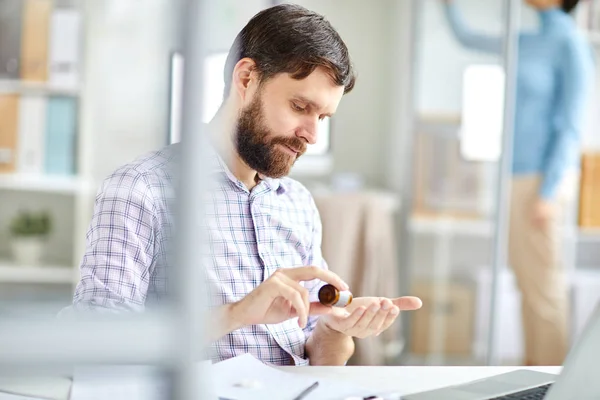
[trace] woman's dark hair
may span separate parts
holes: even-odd
[[[355,83],[355,76],[347,47],[337,32],[323,16],[300,6],[291,4],[281,4],[262,10],[251,19],[236,37],[227,58],[224,71],[225,90],[224,97],[228,97],[231,86],[233,70],[238,61],[246,57],[254,60],[262,84],[279,73],[288,73],[295,79],[304,79],[320,66],[328,70],[334,83],[344,87],[344,93],[351,91]]]
[[[562,0],[562,8],[566,13],[570,13],[577,5],[579,1],[580,0]]]

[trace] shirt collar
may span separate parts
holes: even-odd
[[[559,7],[552,7],[539,11],[541,23],[541,27],[543,31],[549,31],[557,28],[559,29],[563,29],[565,24],[568,24],[572,22],[572,18]]]
[[[213,146],[211,145],[207,153],[209,160],[208,166],[213,174],[224,174],[232,182],[237,186],[247,191],[247,188],[233,174],[230,170],[225,162]],[[285,192],[285,185],[282,185],[282,179],[267,177],[261,174],[258,174],[260,178],[270,190],[278,194],[281,194]]]

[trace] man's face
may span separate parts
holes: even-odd
[[[268,177],[277,178],[287,175],[296,160],[306,151],[307,145],[316,143],[318,135],[317,128],[320,119],[330,116],[335,112],[344,92],[344,87],[334,84],[325,69],[319,67],[305,79],[299,80],[293,79],[287,74],[280,74],[263,83],[249,94],[238,118],[235,138],[238,154],[251,168]]]

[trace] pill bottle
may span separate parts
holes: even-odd
[[[340,291],[334,286],[330,284],[327,284],[320,288],[318,295],[319,300],[321,304],[329,306],[338,307],[345,307],[351,303],[353,299],[352,293],[349,291]]]

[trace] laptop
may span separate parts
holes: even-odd
[[[507,399],[538,400],[600,399],[600,375],[597,371],[600,364],[600,306],[597,306],[578,341],[574,345],[567,356],[560,375],[544,373],[531,370],[523,369],[460,385],[452,386],[402,397],[403,400],[476,400]]]

